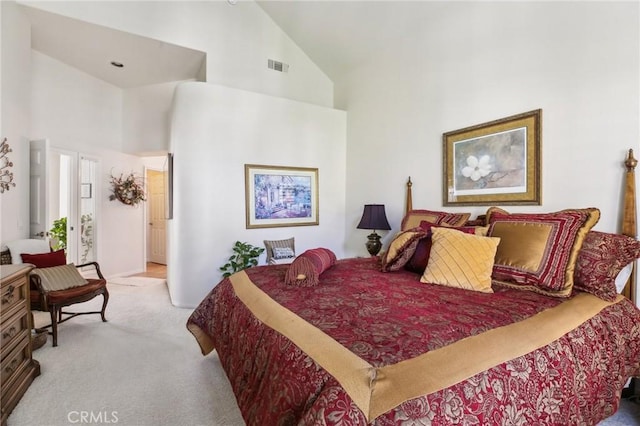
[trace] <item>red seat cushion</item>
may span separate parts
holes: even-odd
[[[106,280],[100,279],[93,279],[87,278],[88,284],[63,290],[49,292],[47,295],[49,303],[56,304],[85,295],[90,294],[106,287],[107,283]]]

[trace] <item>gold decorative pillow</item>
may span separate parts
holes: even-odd
[[[390,245],[387,251],[382,256],[381,268],[382,272],[387,272],[396,271],[402,268],[412,257],[420,240],[427,237],[428,233],[427,231],[420,228],[416,228],[398,233]]]
[[[595,208],[565,210],[551,213],[532,213],[510,214],[501,209],[491,207],[487,213],[490,227],[488,235],[502,238],[498,248],[493,269],[493,278],[503,284],[516,288],[535,291],[549,296],[564,297],[570,296],[572,291],[576,261],[586,235],[599,219],[601,213]]]
[[[87,280],[82,277],[73,263],[70,264],[45,268],[36,268],[32,270],[31,274],[38,275],[42,286],[45,291],[57,291],[75,287],[87,284]]]
[[[427,233],[427,235],[419,240],[411,257],[404,267],[408,270],[418,273],[422,275],[428,262],[431,248],[431,228],[437,226],[443,226],[463,232],[480,236],[486,236],[488,230],[488,226],[475,226],[453,227],[447,224],[438,225],[424,221],[420,222],[420,228],[424,229]]]
[[[461,232],[453,229],[434,227],[432,231],[432,245],[428,263],[420,282],[429,283],[488,293],[493,293],[491,286],[491,277],[495,254],[501,238],[478,236]]]
[[[470,216],[470,213],[453,213],[425,210],[410,210],[404,217],[401,224],[401,230],[403,231],[418,227],[422,221],[424,221],[439,225],[462,226],[466,223]]]

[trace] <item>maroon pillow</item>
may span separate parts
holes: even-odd
[[[382,256],[381,263],[381,272],[392,272],[402,269],[413,256],[419,242],[427,236],[427,231],[419,227],[398,233],[385,252]]]
[[[48,253],[36,254],[30,254],[22,253],[21,256],[23,262],[33,264],[37,268],[46,268],[50,267],[66,265],[66,258],[65,254],[64,249]]]
[[[631,237],[619,234],[590,231],[586,235],[582,246],[578,254],[574,275],[574,288],[583,291],[593,294],[606,301],[614,301],[618,294],[616,289],[615,280],[620,271],[628,264],[640,257],[640,242]]]
[[[324,248],[315,248],[306,251],[295,259],[290,265],[285,275],[285,281],[286,285],[314,286],[318,284],[320,275],[325,271],[333,266],[336,262],[336,256],[330,249]]]
[[[405,269],[414,272],[422,274],[426,268],[429,259],[431,247],[431,234],[432,236],[431,228],[440,226],[440,225],[425,221],[420,221],[420,228],[424,229],[427,233],[425,237],[421,238],[418,242],[414,252],[410,260],[405,265]],[[449,229],[454,229],[465,233],[477,235],[478,233],[478,227],[474,226],[464,226],[460,227],[444,226]]]

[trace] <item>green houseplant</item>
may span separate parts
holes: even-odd
[[[258,257],[264,252],[264,248],[257,247],[245,242],[236,241],[232,249],[234,253],[229,258],[227,262],[218,269],[223,273],[223,277],[226,278],[236,272],[258,265]]]
[[[62,249],[66,250],[67,244],[67,217],[63,217],[59,219],[53,221],[53,226],[49,232],[50,235],[56,242],[54,249],[58,250]]]

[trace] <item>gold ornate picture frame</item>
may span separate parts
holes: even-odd
[[[249,164],[245,164],[246,229],[259,228],[319,225],[318,189],[318,168],[285,167]]]
[[[445,133],[443,137],[443,170],[443,206],[468,205],[541,205],[541,133],[542,109],[532,111]]]

